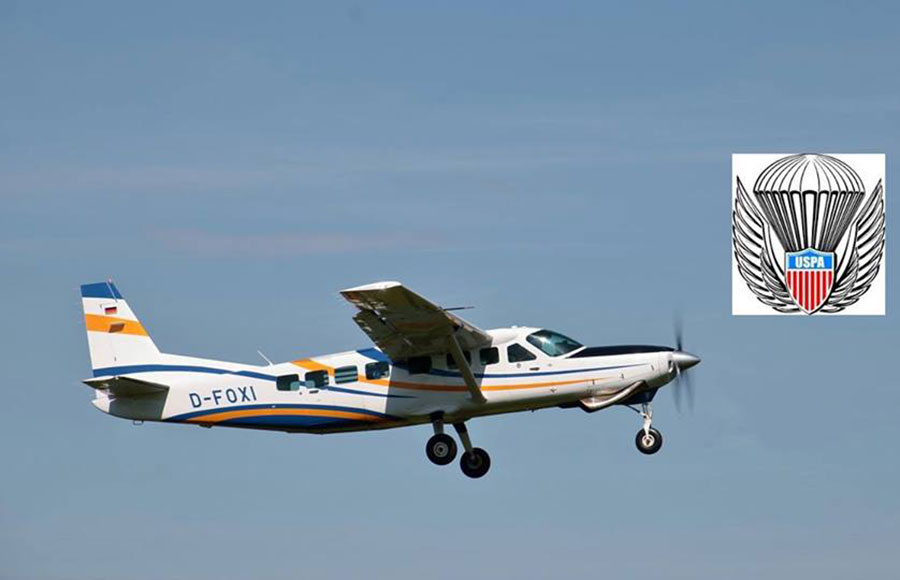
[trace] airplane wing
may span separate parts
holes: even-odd
[[[380,282],[341,291],[341,295],[360,310],[353,318],[360,327],[387,356],[396,362],[410,357],[449,353],[457,364],[474,400],[485,400],[461,351],[481,348],[491,343],[491,337],[487,333],[408,289],[398,282]]]
[[[90,379],[83,381],[86,385],[99,390],[105,390],[116,396],[134,396],[156,394],[166,391],[170,388],[166,385],[121,376],[109,376]]]

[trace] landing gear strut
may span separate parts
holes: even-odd
[[[659,451],[663,443],[663,438],[660,432],[651,426],[652,422],[652,406],[648,403],[643,403],[640,411],[631,407],[631,408],[640,413],[643,419],[643,425],[636,435],[635,440],[636,445],[639,451],[647,455],[652,455]]]
[[[465,475],[471,478],[479,478],[484,476],[488,471],[490,467],[490,457],[484,449],[473,447],[464,423],[455,423],[454,426],[464,447],[465,451],[461,457],[460,462],[461,469]]]

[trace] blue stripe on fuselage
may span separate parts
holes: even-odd
[[[329,385],[321,387],[323,391],[347,393],[350,394],[356,394],[379,397],[386,398],[416,398],[408,395],[384,394],[371,392]]]
[[[243,370],[234,371],[211,367],[188,365],[146,364],[148,365],[137,365],[99,368],[93,371],[94,377],[131,374],[149,372],[192,372],[214,374],[228,374],[271,381],[275,381],[277,376]],[[537,371],[522,373],[474,373],[475,378],[518,378],[532,376],[540,376],[559,375],[620,369],[641,366],[650,363],[633,363],[635,364],[619,365],[581,369],[574,369],[551,371]],[[460,372],[438,369],[433,369],[426,374],[434,376],[457,378],[461,377]],[[403,366],[395,365],[399,368],[404,368]]]
[[[134,365],[132,366],[110,367],[93,370],[94,377],[115,375],[132,374],[146,372],[191,372],[226,375],[228,374],[275,382],[278,377],[250,371],[232,371],[210,367],[186,365]],[[411,398],[410,396],[402,395],[374,393],[366,391],[328,385],[321,388],[324,390],[386,398]]]
[[[530,376],[562,375],[567,374],[619,369],[645,365],[650,363],[634,363],[636,364],[620,365],[580,369],[574,369],[554,371],[536,371],[524,373],[472,373],[477,378],[518,378]],[[458,372],[439,369],[432,369],[428,374],[436,376],[457,378],[463,376]]]
[[[146,365],[137,365],[99,368],[93,371],[94,377],[104,376],[130,374],[148,372],[191,372],[215,374],[229,374],[264,380],[275,381],[277,377],[272,375],[243,370],[235,371],[210,367],[186,365],[148,364]]]

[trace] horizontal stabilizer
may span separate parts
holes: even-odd
[[[170,388],[166,385],[136,379],[127,377],[115,376],[88,379],[82,382],[95,389],[106,391],[115,396],[122,397],[158,394],[166,391]]]

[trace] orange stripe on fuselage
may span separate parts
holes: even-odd
[[[87,331],[145,336],[148,336],[148,333],[139,321],[109,316],[94,314],[85,314],[85,323]]]
[[[359,382],[394,388],[413,390],[448,391],[457,391],[461,392],[469,390],[465,385],[455,385],[419,383],[380,379],[375,380],[360,380]],[[480,385],[481,391],[494,391],[515,390],[568,385],[586,382],[592,380],[610,380],[608,379],[595,379],[583,378],[574,380],[545,382],[535,383],[526,383],[491,385]]]
[[[333,367],[316,362],[309,359],[300,360],[292,361],[292,364],[296,365],[311,371],[319,370],[323,370],[327,371],[332,375],[334,371],[334,367]]]
[[[284,415],[316,416],[332,418],[360,420],[374,422],[379,422],[385,419],[367,414],[325,409],[276,409],[249,409],[233,411],[225,411],[187,419],[186,422],[200,422],[200,423],[225,421],[230,419],[261,416]]]

